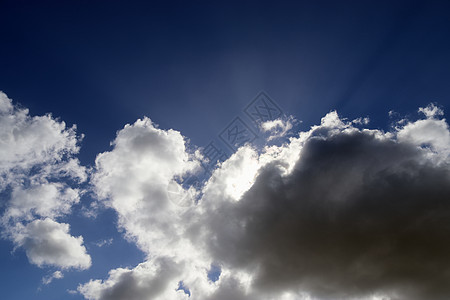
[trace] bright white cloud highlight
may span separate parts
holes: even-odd
[[[450,136],[449,127],[445,119],[438,119],[437,117],[443,114],[442,110],[433,105],[430,105],[425,108],[420,108],[418,111],[424,113],[427,119],[409,123],[399,129],[398,136],[399,141],[408,142],[420,147],[429,147],[435,154],[439,154],[438,158],[447,161],[450,154]]]
[[[96,160],[97,171],[94,176],[93,181],[97,193],[104,203],[116,210],[119,216],[119,223],[126,231],[128,238],[135,240],[140,248],[145,252],[157,255],[167,254],[179,250],[177,238],[181,231],[178,212],[181,209],[169,200],[167,190],[169,184],[175,182],[174,178],[195,170],[199,165],[198,161],[191,155],[187,153],[184,138],[179,132],[172,130],[163,130],[156,127],[147,117],[131,125],[127,125],[120,131],[112,144],[114,150],[99,154]]]

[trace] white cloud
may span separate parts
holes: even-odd
[[[4,215],[3,219],[26,220],[32,220],[35,216],[42,217],[50,217],[54,218],[69,213],[72,205],[79,202],[79,191],[66,186],[60,183],[47,183],[43,184],[26,187],[20,186],[15,186],[12,191],[9,205]]]
[[[441,112],[431,107],[423,110],[428,119],[409,122],[391,132],[369,129],[358,129],[352,124],[365,125],[364,120],[347,122],[334,111],[322,118],[321,124],[299,134],[280,146],[268,146],[260,153],[248,146],[243,147],[217,168],[202,190],[202,198],[181,209],[170,202],[164,189],[176,178],[196,167],[196,161],[186,148],[185,140],[178,131],[158,129],[149,119],[139,120],[119,131],[112,150],[98,155],[94,182],[98,195],[118,213],[121,227],[147,255],[146,261],[133,268],[111,270],[106,280],[92,280],[77,289],[88,299],[187,299],[187,294],[177,289],[180,281],[188,289],[192,299],[206,300],[344,299],[436,300],[445,299],[450,292],[448,287],[450,260],[447,255],[450,245],[447,241],[450,212],[450,163],[448,157],[448,126],[444,119],[437,119]],[[215,283],[207,278],[212,263],[221,267],[221,274]],[[432,147],[422,147],[425,140]]]
[[[5,93],[1,92],[0,93],[0,113],[4,114],[5,113],[9,113],[13,110],[13,106],[10,99],[9,99]]]
[[[99,241],[94,244],[98,247],[110,246],[113,242],[113,238],[109,238],[111,239],[104,239]]]
[[[60,271],[55,271],[50,275],[43,277],[42,282],[44,285],[48,285],[49,284],[55,279],[60,279],[64,277],[63,273]]]
[[[291,116],[286,118],[281,118],[264,122],[260,125],[263,132],[270,133],[270,136],[266,140],[270,141],[277,138],[283,137],[288,134],[291,129],[292,129],[294,124],[297,121]]]
[[[75,159],[67,161],[64,159],[79,152],[79,148],[77,144],[76,127],[67,128],[64,122],[56,120],[50,115],[31,117],[27,109],[14,107],[11,102],[4,93],[0,92],[0,107],[3,107],[0,113],[0,158],[2,163],[0,165],[0,188],[4,187],[20,178],[27,178],[27,172],[33,167],[41,167],[38,174],[34,174],[32,180],[38,180],[39,176],[47,176],[56,169],[58,173],[77,174],[81,180],[86,179],[86,174]]]
[[[256,151],[249,146],[243,146],[227,160],[214,172],[206,186],[205,191],[204,189],[205,194],[215,193],[219,193],[221,198],[229,198],[237,202],[242,196],[252,185],[258,170],[260,168],[259,157]]]
[[[430,105],[425,108],[421,108],[418,110],[426,115],[427,119],[414,122],[410,122],[398,129],[398,141],[411,143],[417,146],[428,147],[433,153],[436,159],[447,161],[450,154],[450,136],[449,127],[445,119],[437,119],[438,116],[443,114],[442,110],[433,105]]]
[[[174,178],[195,170],[199,165],[198,161],[186,151],[185,139],[179,132],[172,130],[163,130],[156,127],[147,117],[131,125],[127,125],[118,133],[113,145],[114,147],[112,151],[99,154],[96,160],[97,171],[94,175],[93,180],[96,192],[100,198],[104,199],[104,203],[116,210],[119,216],[119,223],[126,231],[128,237],[137,241],[138,246],[145,252],[160,255],[163,251],[166,255],[172,249],[178,251],[178,233],[183,230],[178,221],[178,212],[180,208],[168,199],[167,188]]]
[[[76,126],[68,128],[65,123],[54,118],[50,115],[40,116],[30,116],[27,109],[14,106],[12,102],[4,93],[0,92],[0,190],[7,200],[4,212],[0,219],[0,224],[2,228],[2,235],[14,242],[15,246],[24,248],[31,263],[41,266],[48,265],[64,268],[72,267],[82,269],[90,267],[90,258],[82,244],[82,237],[70,237],[68,224],[58,223],[54,219],[63,217],[71,212],[72,206],[80,201],[81,190],[73,187],[87,179],[87,172],[75,156],[79,150],[78,143],[80,139],[76,134]]]
[[[352,121],[353,124],[360,125],[367,125],[370,121],[371,120],[367,117],[361,118],[363,117],[358,117],[360,118],[357,118],[353,120]],[[391,116],[391,111],[390,114]]]
[[[96,160],[96,171],[93,178],[96,193],[106,205],[112,207],[118,214],[120,227],[125,229],[125,236],[136,242],[140,249],[148,255],[148,260],[133,269],[120,269],[112,270],[108,279],[104,281],[94,280],[79,287],[79,291],[89,299],[122,299],[126,297],[133,299],[186,299],[185,291],[176,290],[181,280],[188,284],[194,293],[194,286],[209,286],[207,272],[211,262],[190,240],[186,232],[188,223],[198,213],[193,199],[187,207],[177,206],[170,198],[167,188],[176,184],[178,193],[185,193],[189,196],[191,191],[185,190],[175,180],[199,168],[198,154],[188,152],[185,139],[179,132],[172,130],[163,130],[156,127],[147,117],[127,126],[118,132],[111,151],[99,154]]]
[[[444,115],[444,113],[442,109],[438,107],[434,104],[430,104],[426,107],[424,108],[420,107],[418,111],[422,113],[429,119],[437,118],[438,117]]]
[[[41,220],[35,220],[29,223],[25,226],[18,224],[13,230],[13,238],[16,245],[25,249],[28,258],[30,262],[39,266],[53,266],[60,267],[64,269],[71,268],[84,269],[89,268],[91,264],[91,257],[86,253],[86,249],[83,245],[83,237],[74,237],[69,234],[69,224],[59,223],[48,218]]]
[[[177,291],[178,282],[171,280],[176,278],[179,271],[179,266],[169,259],[160,258],[153,262],[148,261],[140,264],[132,270],[121,268],[109,271],[109,278],[104,281],[98,280],[92,280],[86,284],[79,287],[79,291],[88,299],[94,300],[99,299],[117,300],[126,299],[140,300],[157,299],[188,299],[188,296],[182,291]]]

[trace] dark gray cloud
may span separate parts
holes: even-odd
[[[440,109],[431,105],[420,110],[427,118],[413,122],[403,120],[390,132],[356,128],[356,123],[363,127],[367,122],[342,120],[335,111],[327,114],[319,124],[278,146],[268,146],[260,152],[248,145],[242,147],[215,170],[202,189],[200,200],[186,207],[176,207],[163,192],[176,175],[191,168],[184,138],[177,132],[159,130],[147,119],[128,125],[118,133],[114,150],[99,155],[94,183],[99,193],[122,217],[121,226],[148,255],[147,260],[132,269],[114,268],[105,280],[92,280],[77,289],[86,299],[105,300],[125,299],[272,300],[398,300],[447,299],[450,294],[450,240],[450,131]],[[208,274],[212,264],[222,267],[218,280],[211,281]],[[166,157],[154,156],[162,149],[173,149],[173,154]],[[153,141],[157,137],[162,139],[153,150]],[[178,290],[180,281],[189,293]],[[144,152],[137,144],[150,148]],[[173,157],[182,158],[173,162]]]
[[[136,299],[150,299],[162,293],[166,288],[169,279],[174,277],[174,273],[176,272],[176,266],[173,262],[166,260],[160,260],[160,265],[156,271],[157,275],[152,278],[140,278],[138,272],[134,271],[126,272],[120,275],[119,283],[111,288],[103,291],[101,298],[107,300]]]
[[[170,281],[177,275],[181,266],[174,262],[170,259],[165,257],[160,257],[153,261],[148,261],[140,264],[135,268],[131,270],[121,268],[110,271],[110,277],[106,280],[102,282],[98,280],[92,280],[87,285],[79,287],[80,291],[89,299],[116,300],[130,299],[139,300],[155,299],[166,291],[170,285]],[[174,285],[173,290],[177,288]]]
[[[288,176],[283,176],[280,168],[275,161],[262,169],[254,185],[239,202],[224,202],[206,214],[206,244],[214,259],[235,270],[244,270],[255,274],[253,286],[263,294],[301,289],[320,299],[349,299],[379,294],[387,295],[392,299],[448,299],[450,292],[450,176],[448,163],[434,163],[425,156],[427,152],[407,142],[400,143],[390,138],[380,137],[369,131],[344,131],[332,134],[327,128],[321,127],[316,130],[304,145],[294,169]]]

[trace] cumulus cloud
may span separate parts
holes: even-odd
[[[174,247],[181,229],[178,221],[180,208],[170,201],[167,191],[169,185],[180,185],[175,179],[199,168],[199,162],[187,152],[184,138],[178,131],[158,129],[147,117],[126,126],[118,132],[117,136],[113,143],[113,150],[99,154],[96,159],[96,172],[93,177],[93,183],[97,194],[104,202],[108,206],[117,211],[119,218],[119,225],[125,229],[128,238],[135,240],[137,244],[144,252],[156,255],[166,254],[172,250],[178,251],[178,247]],[[192,199],[191,205],[195,204]]]
[[[200,163],[198,155],[189,151],[186,140],[178,131],[159,129],[148,117],[125,126],[118,134],[112,144],[113,149],[98,155],[96,161],[96,171],[93,176],[94,188],[101,202],[115,210],[119,216],[118,226],[124,230],[126,238],[136,242],[137,246],[148,256],[147,260],[133,269],[116,269],[111,271],[109,278],[103,281],[95,280],[80,286],[78,290],[88,299],[122,299],[128,297],[132,299],[186,299],[187,295],[184,291],[178,289],[180,282],[208,287],[207,271],[212,263],[203,251],[198,251],[186,233],[188,222],[197,215],[194,193],[179,182],[183,178],[199,169]],[[180,207],[171,198],[170,193],[174,186],[189,199],[187,206]]]
[[[450,249],[450,244],[445,242],[450,232],[443,224],[450,215],[450,180],[448,167],[435,167],[422,160],[422,154],[412,148],[387,140],[379,140],[369,133],[354,132],[321,139],[310,139],[302,150],[302,154],[294,170],[290,175],[283,177],[277,164],[265,167],[248,193],[236,205],[223,204],[207,214],[207,237],[205,243],[215,259],[234,269],[248,270],[253,276],[255,289],[266,292],[281,291],[298,286],[321,299],[345,299],[368,296],[375,292],[402,293],[402,299],[443,299],[450,292],[447,285],[450,262],[447,254]]]
[[[99,155],[94,183],[99,196],[119,214],[119,224],[147,255],[146,261],[132,269],[113,269],[106,280],[94,280],[79,286],[78,290],[88,299],[188,299],[256,299],[388,299],[392,300],[447,299],[449,294],[450,266],[448,237],[450,233],[450,169],[448,151],[449,128],[439,109],[432,105],[419,110],[427,119],[403,123],[389,132],[379,130],[353,127],[366,122],[348,122],[333,111],[323,117],[320,124],[289,139],[281,146],[268,146],[260,152],[248,145],[241,148],[226,161],[219,165],[201,191],[200,199],[181,209],[170,202],[164,188],[176,179],[195,169],[196,161],[189,153],[185,140],[178,131],[158,129],[149,119],[139,120],[119,131],[112,150]],[[208,274],[215,265],[221,270],[213,279]]]
[[[49,265],[64,268],[72,267],[82,269],[88,268],[91,262],[85,248],[81,237],[74,237],[69,234],[69,224],[55,222],[55,220],[69,214],[73,205],[80,201],[81,190],[75,186],[87,179],[87,172],[75,156],[79,150],[78,143],[81,137],[77,136],[75,126],[68,128],[65,123],[54,118],[50,114],[42,116],[30,116],[29,110],[14,105],[4,93],[0,92],[0,191],[4,206],[3,213],[0,219],[3,237],[13,241],[16,247],[23,247],[30,262],[39,266]]]
[[[437,158],[447,162],[450,152],[450,134],[448,125],[445,119],[438,119],[439,116],[443,114],[443,111],[436,106],[432,104],[424,108],[420,108],[418,112],[422,112],[427,118],[423,120],[419,120],[415,122],[411,122],[401,127],[398,133],[398,137],[399,141],[408,142],[421,147],[428,147],[435,153],[440,155],[433,155]]]
[[[83,169],[71,155],[78,153],[79,149],[75,126],[67,128],[65,122],[54,119],[50,114],[42,116],[30,116],[28,109],[18,107],[13,105],[12,102],[4,93],[0,92],[0,156],[1,160],[0,169],[0,187],[3,188],[7,185],[29,176],[28,171],[36,167],[40,167],[40,170],[36,170],[32,179],[36,181],[43,176],[48,176],[51,174],[70,174],[82,180],[86,180],[86,175]]]
[[[158,299],[187,299],[187,295],[181,290],[177,291],[178,283],[171,280],[177,277],[179,267],[172,260],[164,258],[160,258],[155,261],[149,262],[145,262],[140,264],[132,270],[123,268],[116,269],[109,271],[109,278],[103,282],[100,280],[93,280],[79,288],[80,292],[88,299],[105,299],[110,300],[133,299],[138,300],[155,299],[159,297]]]
[[[83,245],[83,237],[74,237],[69,234],[70,225],[63,223],[59,223],[51,219],[47,218],[35,220],[25,226],[18,224],[12,231],[13,240],[18,247],[23,247],[30,262],[38,266],[44,266],[46,265],[60,267],[65,269],[70,268],[87,269],[91,264],[91,257],[86,253],[86,249]]]
[[[14,186],[12,189],[10,201],[4,217],[15,220],[32,220],[35,216],[44,217],[50,217],[54,218],[69,213],[72,205],[79,202],[79,191],[66,186],[60,183],[43,183],[39,185],[23,186]]]

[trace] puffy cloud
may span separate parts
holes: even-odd
[[[424,108],[419,108],[419,112],[423,113],[428,119],[433,118],[444,115],[444,113],[442,109],[435,105],[436,104],[431,103],[431,104]]]
[[[216,205],[204,213],[202,240],[214,259],[232,270],[242,270],[251,274],[253,290],[267,296],[275,291],[282,292],[300,290],[320,299],[345,299],[371,297],[380,293],[393,299],[444,299],[450,292],[446,283],[449,279],[450,261],[447,255],[450,245],[446,240],[450,232],[446,221],[450,215],[450,176],[448,160],[436,164],[433,156],[440,156],[443,152],[416,147],[414,138],[405,137],[403,133],[406,127],[413,135],[422,130],[419,125],[423,120],[408,124],[397,133],[385,133],[375,130],[359,130],[342,121],[333,111],[322,119],[322,123],[303,135],[307,137],[298,148],[299,158],[291,172],[286,172],[284,161],[275,161],[260,168],[258,177],[248,192],[237,202],[231,204],[222,197],[202,200],[213,201]],[[434,137],[447,138],[448,126],[434,127]]]
[[[79,202],[79,191],[66,186],[60,183],[42,183],[44,184],[26,187],[22,186],[16,186],[12,189],[11,198],[8,207],[3,218],[8,218],[16,220],[30,220],[34,218],[34,216],[45,217],[50,217],[54,218],[69,213],[72,205]]]
[[[95,280],[80,286],[78,290],[88,299],[182,299],[186,299],[187,295],[184,291],[176,289],[181,281],[199,286],[208,286],[207,270],[211,263],[202,251],[198,251],[186,233],[188,222],[197,216],[195,200],[191,191],[179,183],[180,179],[199,168],[198,156],[187,149],[186,139],[177,131],[159,129],[147,117],[127,126],[118,132],[111,151],[98,154],[96,161],[96,171],[93,178],[94,189],[103,203],[112,208],[118,213],[119,225],[125,232],[126,237],[136,242],[140,249],[148,255],[148,259],[133,269],[116,269],[111,271],[109,278],[103,281]],[[184,193],[190,200],[188,207],[181,207],[172,201],[169,193],[175,185],[178,193]]]
[[[12,111],[13,110],[13,106],[11,101],[4,92],[0,92],[0,113],[8,113]]]
[[[440,111],[431,106],[421,110],[428,119],[404,123],[390,132],[353,127],[365,122],[347,122],[335,112],[328,113],[319,124],[291,139],[281,146],[267,146],[260,152],[247,145],[240,149],[216,169],[201,191],[201,199],[182,209],[171,204],[163,188],[197,165],[186,149],[185,139],[178,132],[159,129],[147,119],[128,125],[118,133],[113,150],[98,156],[95,183],[98,194],[119,213],[120,225],[148,256],[145,262],[132,269],[113,269],[106,280],[93,280],[79,287],[79,291],[88,299],[185,299],[188,295],[178,288],[181,281],[193,299],[266,299],[388,299],[392,300],[417,299],[445,299],[450,293],[449,227],[450,207],[450,163],[448,159],[448,126],[444,119],[439,119]],[[220,267],[221,271],[213,281],[207,276],[212,264]]]
[[[13,230],[13,237],[16,245],[24,248],[26,252],[27,256],[31,263],[41,266],[47,265],[60,267],[65,269],[70,268],[87,269],[91,264],[91,257],[86,253],[86,249],[83,245],[83,237],[74,237],[69,234],[69,224],[59,223],[48,218],[41,220],[35,220],[25,226],[18,224]]]
[[[436,167],[423,160],[423,155],[416,149],[388,140],[379,140],[369,133],[356,132],[309,140],[304,146],[301,157],[292,173],[287,176],[283,176],[279,165],[273,164],[263,169],[252,187],[239,202],[230,205],[226,203],[207,213],[205,246],[209,248],[214,259],[233,269],[246,270],[253,275],[255,289],[269,293],[277,290],[281,292],[297,286],[321,299],[345,299],[368,296],[375,292],[402,293],[402,299],[441,299],[450,292],[447,285],[450,262],[447,254],[450,249],[450,244],[444,241],[450,232],[444,224],[450,215],[450,179],[448,167]]]
[[[435,153],[440,155],[433,155],[439,160],[447,161],[450,154],[450,134],[448,125],[445,119],[438,119],[437,117],[443,114],[443,111],[434,105],[430,105],[425,108],[421,108],[418,110],[426,115],[427,119],[409,123],[404,126],[399,130],[398,135],[399,141],[408,142],[421,147],[428,147]]]
[[[100,299],[111,300],[132,299],[136,300],[159,299],[188,299],[188,295],[186,295],[184,291],[178,290],[178,282],[173,283],[173,279],[177,277],[179,266],[169,259],[164,258],[160,258],[153,262],[145,262],[140,264],[132,270],[123,268],[116,269],[109,271],[109,278],[103,282],[99,280],[92,280],[86,284],[79,287],[79,291],[88,299]]]
[[[157,255],[167,255],[172,251],[179,251],[178,242],[180,233],[183,229],[178,220],[180,207],[171,202],[168,196],[167,189],[169,185],[178,185],[175,178],[196,170],[199,164],[195,157],[187,152],[184,138],[178,131],[158,129],[147,117],[131,125],[127,125],[119,131],[113,145],[114,147],[112,151],[99,154],[96,159],[97,172],[94,174],[93,181],[97,195],[104,200],[106,204],[118,212],[120,226],[124,228],[128,237],[135,240],[140,248],[145,252]],[[195,204],[192,199],[191,205]]]
[[[40,170],[34,170],[34,175],[33,180],[38,180],[40,176],[48,176],[55,173],[75,175],[82,180],[86,180],[86,174],[75,159],[67,159],[80,150],[77,144],[76,127],[67,128],[65,122],[56,120],[50,115],[30,117],[28,109],[13,106],[12,102],[4,93],[0,92],[0,188],[3,188],[20,178],[24,178],[30,175],[28,172],[33,168],[40,167]]]
[[[0,92],[0,193],[5,202],[4,212],[0,219],[3,236],[13,241],[16,247],[24,247],[30,262],[39,266],[50,265],[64,268],[73,267],[83,269],[90,266],[90,258],[82,244],[82,238],[69,236],[69,225],[57,223],[55,219],[60,218],[70,213],[72,206],[80,200],[81,191],[73,186],[86,180],[87,173],[75,156],[79,150],[79,139],[76,134],[76,127],[67,128],[65,123],[54,118],[50,115],[40,116],[30,116],[28,110],[14,105],[4,93]]]

